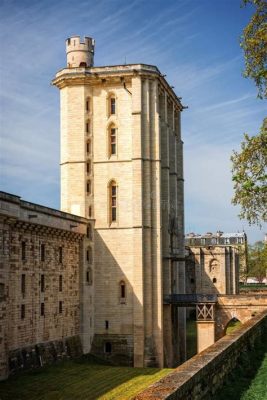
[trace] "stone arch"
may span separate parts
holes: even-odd
[[[107,136],[107,153],[108,157],[110,157],[117,154],[117,150],[118,132],[118,128],[117,124],[113,121],[109,121],[111,122],[107,125],[106,138]]]
[[[114,118],[117,114],[117,110],[118,104],[117,97],[115,93],[111,91],[107,93],[106,101],[107,107],[107,116],[109,117],[114,116]],[[115,113],[112,104],[112,99],[114,99],[114,101]]]
[[[238,318],[234,317],[230,319],[224,329],[224,335],[231,333],[231,328],[235,329],[239,326],[243,324],[242,323]]]

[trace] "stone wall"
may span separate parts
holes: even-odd
[[[142,64],[86,68],[67,68],[58,72],[53,82],[61,91],[61,206],[63,210],[87,217],[90,209],[95,220],[94,245],[95,256],[94,285],[94,352],[100,356],[107,357],[99,338],[108,336],[113,344],[111,357],[118,358],[123,347],[115,345],[124,336],[131,336],[134,366],[173,366],[184,359],[185,347],[185,310],[163,306],[163,294],[185,293],[184,263],[183,153],[180,124],[180,115],[183,108],[172,89],[156,67]],[[122,281],[125,285],[126,296],[120,299],[120,285]],[[115,132],[113,137],[115,150],[111,152],[111,128]],[[90,161],[92,165],[92,174],[88,173],[85,166]],[[116,219],[111,218],[111,203],[116,211]],[[110,194],[111,182],[116,190],[113,199]],[[111,113],[110,102],[112,98],[116,106]],[[92,187],[87,191],[88,181]]]
[[[193,246],[187,247],[188,254],[186,260],[186,269],[188,273],[187,283],[187,293],[194,293],[217,294],[238,294],[238,284],[239,276],[238,272],[239,268],[239,256],[238,249],[233,246],[222,245],[218,246]]]
[[[9,356],[9,374],[15,373],[23,369],[29,369],[41,367],[45,365],[54,363],[62,360],[71,358],[80,357],[83,353],[80,336],[75,336],[71,337],[65,338],[58,340],[48,342],[40,343],[26,347],[17,349],[10,351]]]
[[[213,399],[216,392],[223,385],[229,374],[238,364],[243,352],[252,352],[256,343],[262,340],[266,340],[267,326],[267,311],[256,316],[246,323],[238,330],[224,337],[208,348],[199,354],[195,356],[179,367],[172,373],[159,381],[135,397],[135,400],[200,400],[202,399],[209,400]]]
[[[0,379],[6,378],[11,371],[31,365],[42,364],[51,358],[57,358],[57,354],[64,354],[65,350],[60,351],[71,341],[64,339],[81,335],[85,350],[85,341],[90,341],[90,329],[89,322],[84,319],[85,310],[89,314],[84,293],[90,282],[85,281],[87,268],[86,259],[87,243],[91,242],[86,236],[88,220],[21,200],[18,196],[0,192],[0,346]],[[84,332],[88,333],[86,338]]]

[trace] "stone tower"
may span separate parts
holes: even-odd
[[[173,293],[184,293],[185,287],[184,253],[183,154],[180,124],[181,102],[156,66],[142,64],[93,67],[93,39],[88,39],[72,60],[75,40],[81,46],[80,38],[76,37],[67,40],[67,59],[68,67],[58,72],[52,83],[60,89],[61,102],[61,209],[78,215],[95,218],[94,241],[94,264],[92,293],[85,295],[84,310],[90,296],[94,304],[94,339],[90,351],[123,364],[138,366],[172,366],[184,360],[185,348],[185,313],[164,302],[164,297]]]
[[[75,37],[67,38],[66,42],[67,64],[69,68],[80,67],[84,66],[85,67],[93,67],[94,49],[94,44],[95,44],[93,39],[89,37],[85,37],[83,42],[79,36],[73,36]]]

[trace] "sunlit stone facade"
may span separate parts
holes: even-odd
[[[94,276],[92,300],[94,307],[94,340],[86,345],[88,350],[118,362],[136,366],[152,365],[163,366],[172,366],[182,361],[185,354],[185,315],[183,309],[176,309],[164,303],[164,296],[173,293],[185,293],[184,258],[183,156],[180,121],[180,116],[183,106],[157,67],[142,64],[93,67],[94,42],[88,37],[83,41],[78,37],[67,39],[67,67],[57,73],[52,83],[60,89],[61,147],[61,210],[95,220],[94,239]]]

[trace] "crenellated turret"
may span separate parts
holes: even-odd
[[[89,37],[85,37],[84,39],[81,39],[80,36],[74,36],[67,39],[66,42],[67,65],[69,68],[86,67],[92,67],[94,63],[94,52],[95,40]]]

